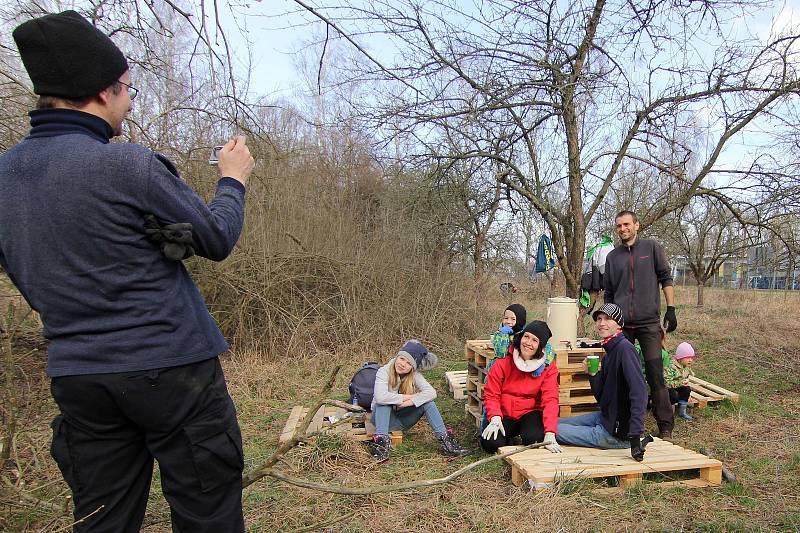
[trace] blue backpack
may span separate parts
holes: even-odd
[[[360,406],[366,410],[370,410],[374,392],[374,386],[377,372],[381,366],[376,362],[365,362],[361,368],[354,374],[349,385],[349,390],[350,394],[349,403]]]

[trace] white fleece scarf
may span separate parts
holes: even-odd
[[[531,373],[535,371],[541,367],[544,363],[546,358],[543,356],[537,359],[526,360],[522,359],[518,351],[520,350],[514,349],[513,355],[513,359],[516,367],[522,372]]]

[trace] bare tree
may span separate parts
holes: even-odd
[[[624,166],[634,161],[661,174],[665,193],[641,214],[644,227],[687,205],[692,197],[704,193],[711,172],[738,171],[742,161],[731,165],[722,152],[755,121],[770,121],[770,110],[791,105],[800,86],[794,67],[798,35],[781,36],[764,45],[753,39],[723,37],[728,28],[727,17],[764,7],[768,2],[701,2],[608,0],[528,3],[488,1],[472,6],[433,1],[422,3],[410,1],[382,1],[314,11],[315,15],[358,33],[381,32],[401,50],[392,64],[384,63],[361,76],[384,81],[370,108],[359,104],[363,118],[397,125],[390,134],[417,139],[421,154],[435,136],[442,138],[478,120],[488,131],[461,153],[450,157],[488,159],[500,165],[499,180],[525,199],[537,210],[550,230],[570,296],[577,296],[587,231]],[[697,126],[701,114],[710,144],[698,159],[698,171],[689,175],[686,170],[690,150],[680,142]],[[708,37],[703,48],[695,38],[700,33]]]
[[[747,250],[755,242],[747,234],[747,229],[742,227],[728,209],[717,200],[705,197],[699,197],[692,200],[688,206],[663,219],[664,225],[669,225],[673,231],[669,246],[670,251],[683,257],[697,284],[697,306],[704,306],[704,288],[726,262],[732,260],[740,260],[741,266],[746,262]]]

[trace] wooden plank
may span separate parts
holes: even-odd
[[[291,439],[298,424],[300,419],[304,416],[308,409],[302,406],[294,406],[291,411],[286,423],[279,438],[279,443],[283,444]]]
[[[521,486],[526,480],[526,478],[522,472],[517,467],[512,465],[512,483],[516,486]]]
[[[581,361],[589,355],[600,355],[601,361],[605,354],[605,350],[602,348],[577,348],[579,349],[567,350],[563,350],[559,349],[555,350],[555,359],[558,369],[575,367],[580,368]]]
[[[710,400],[714,400],[718,401],[724,399],[724,396],[716,393],[700,385],[696,384],[690,384],[690,389],[699,394],[705,397]]]
[[[694,383],[705,387],[713,391],[718,394],[728,397],[734,401],[738,401],[739,395],[724,388],[698,378],[694,376],[690,376],[689,380],[690,386]]]
[[[632,487],[637,484],[642,482],[643,477],[641,473],[636,474],[631,474],[619,476],[618,480],[619,482],[619,487],[625,489]]]
[[[524,465],[517,465],[525,476],[538,482],[545,482],[552,481],[558,478],[583,478],[616,477],[621,475],[666,472],[700,469],[707,469],[711,466],[706,461],[685,459],[674,461],[665,460],[657,462],[636,463],[631,457],[632,465],[598,465],[594,467],[587,465],[581,469],[556,469],[550,470],[530,469]],[[647,468],[643,471],[642,466],[646,464]]]
[[[717,485],[698,478],[691,479],[670,481],[661,481],[657,482],[659,488],[664,488],[679,487],[696,489],[697,488],[703,488],[715,486]],[[619,494],[628,488],[618,487],[604,487],[602,488],[593,488],[592,491],[594,494],[605,495],[612,495]]]
[[[561,405],[559,411],[559,417],[565,418],[584,414],[597,411],[599,406],[595,405],[585,405],[577,406],[565,405]]]
[[[720,485],[722,480],[722,466],[720,462],[720,465],[717,465],[705,468],[701,468],[700,473],[700,479],[716,485]]]
[[[583,392],[572,395],[571,396],[567,390],[565,395],[559,394],[559,402],[560,406],[584,406],[593,408],[593,410],[597,410],[597,402],[593,394]]]

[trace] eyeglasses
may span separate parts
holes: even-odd
[[[118,83],[126,87],[130,100],[133,101],[136,97],[138,93],[138,89],[129,84],[123,82],[118,80],[117,83]]]

